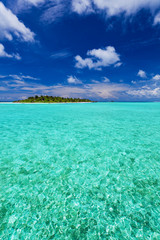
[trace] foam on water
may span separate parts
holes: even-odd
[[[94,103],[92,104],[38,104],[34,105],[10,104],[0,104],[0,169],[1,173],[0,208],[0,239],[7,240],[26,239],[54,239],[58,240],[71,239],[77,240],[118,239],[160,239],[160,107],[160,103]]]

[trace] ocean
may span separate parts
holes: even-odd
[[[40,240],[44,239],[67,240],[96,240],[103,239],[115,240],[136,239],[143,240],[160,239],[160,103],[109,103],[43,104],[6,104],[0,103],[0,200],[0,240]]]

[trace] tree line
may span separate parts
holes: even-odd
[[[26,103],[65,103],[72,102],[70,103],[79,102],[92,102],[92,101],[88,99],[74,98],[66,98],[62,97],[50,96],[45,96],[41,95],[41,96],[36,95],[33,97],[28,97],[27,99],[15,101],[13,102]]]

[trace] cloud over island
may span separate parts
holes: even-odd
[[[121,65],[120,62],[120,57],[113,46],[108,46],[103,49],[99,48],[99,49],[88,50],[86,56],[87,54],[87,57],[83,59],[81,56],[77,55],[75,58],[76,62],[75,67],[83,69],[83,68],[88,67],[89,69],[102,70],[103,67],[107,67],[112,65],[117,66],[119,65],[116,64],[120,64],[119,66]]]

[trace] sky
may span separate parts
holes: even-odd
[[[0,101],[9,101],[21,99],[36,95],[50,95],[54,96],[87,98],[98,101],[160,101],[160,0],[99,0],[4,0],[0,2]]]

